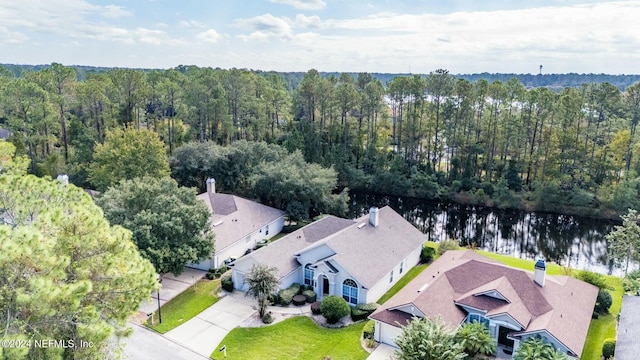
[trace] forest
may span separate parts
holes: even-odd
[[[84,188],[104,188],[96,176],[90,177],[95,155],[110,135],[127,128],[153,132],[164,144],[160,149],[169,160],[172,173],[181,185],[204,187],[203,163],[207,154],[239,154],[246,148],[256,157],[255,146],[230,146],[239,141],[268,144],[266,153],[278,154],[278,161],[256,158],[250,165],[265,170],[269,162],[271,176],[280,162],[295,164],[301,175],[321,171],[336,178],[335,196],[348,190],[481,205],[615,218],[629,209],[639,209],[640,143],[636,131],[640,116],[640,81],[626,87],[608,82],[594,82],[573,86],[528,86],[516,77],[502,79],[477,77],[471,80],[439,69],[425,75],[398,75],[383,82],[372,74],[322,74],[312,68],[300,78],[282,73],[186,66],[165,70],[107,69],[99,72],[84,71],[81,79],[74,68],[57,64],[18,73],[0,66],[0,127],[19,155],[27,155],[31,161],[28,171],[39,176],[69,174],[70,181]],[[282,207],[293,206],[269,195],[251,193],[245,185],[245,195],[264,196]],[[231,182],[221,189],[231,193],[243,184]],[[190,171],[203,173],[196,179],[189,178]],[[321,211],[344,208],[340,206],[325,206]],[[321,208],[301,211],[313,215]],[[247,182],[256,177],[247,173]]]

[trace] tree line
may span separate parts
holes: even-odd
[[[0,70],[0,126],[11,131],[10,141],[16,146],[18,154],[26,154],[31,160],[30,172],[42,176],[68,172],[73,182],[84,187],[96,186],[89,175],[89,166],[108,133],[124,127],[153,131],[164,142],[168,156],[174,155],[179,147],[191,142],[209,142],[225,147],[239,140],[277,144],[292,153],[299,150],[305,161],[336,170],[339,188],[440,200],[450,200],[507,207],[569,212],[597,216],[611,216],[639,206],[637,173],[640,168],[640,151],[636,131],[640,113],[640,82],[621,90],[610,83],[588,83],[555,91],[545,87],[527,88],[517,77],[505,81],[480,78],[472,82],[440,68],[427,75],[398,76],[383,83],[371,73],[324,75],[313,69],[294,82],[290,75],[235,69],[217,69],[183,66],[166,70],[115,69],[88,75],[80,82],[74,69],[56,63],[38,71],[26,71],[16,78],[10,70]]]

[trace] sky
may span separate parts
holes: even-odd
[[[0,0],[0,63],[85,65],[114,67],[165,68],[186,65],[283,71],[307,71],[313,68],[321,71],[338,72],[426,73],[442,68],[456,74],[488,72],[493,73],[538,73],[542,64],[542,73],[570,73],[640,74],[640,1],[570,0],[218,0]]]

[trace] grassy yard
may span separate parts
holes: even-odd
[[[341,329],[328,329],[319,326],[306,316],[301,316],[288,319],[274,325],[255,328],[235,328],[226,336],[211,355],[212,359],[223,359],[223,354],[217,350],[223,345],[227,347],[227,359],[261,359],[265,360],[276,359],[316,359],[320,360],[326,357],[338,359],[365,360],[369,355],[360,345],[360,338],[365,322],[358,323]]]
[[[212,280],[201,279],[196,283],[161,307],[162,317],[162,324],[157,324],[158,316],[157,311],[154,316],[155,325],[151,325],[150,320],[144,325],[160,333],[165,333],[187,321],[218,301],[217,293],[220,287],[220,279]]]
[[[382,305],[403,288],[412,280],[420,274],[423,270],[427,268],[428,264],[419,264],[411,269],[395,284],[376,302],[381,305]],[[428,241],[423,245],[437,249],[437,243]]]
[[[621,310],[623,291],[621,278],[605,275],[609,284],[614,289],[610,290],[613,300],[609,315],[602,315],[597,319],[592,320],[589,329],[581,358],[583,360],[599,360],[601,355],[602,342],[607,338],[616,338],[616,319]],[[532,271],[534,262],[530,260],[519,259],[504,255],[495,254],[484,251],[478,251],[483,255],[493,258],[506,264],[515,267]],[[556,264],[547,264],[547,273],[554,275],[560,275],[567,274],[567,270]]]

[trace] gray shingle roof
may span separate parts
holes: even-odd
[[[509,267],[469,250],[449,251],[443,255],[381,307],[372,314],[371,318],[394,325],[395,321],[402,320],[394,309],[410,304],[414,306],[428,317],[440,316],[444,320],[455,326],[464,320],[466,313],[457,303],[471,306],[487,311],[487,316],[507,314],[523,325],[525,332],[544,330],[549,332],[579,356],[583,348],[598,290],[593,286],[571,277],[546,275],[545,287],[540,287],[533,282],[533,273]],[[474,295],[485,293],[490,290],[496,290],[509,301],[487,299],[473,299]]]
[[[617,333],[617,339],[615,351],[615,360],[629,360],[638,359],[640,352],[640,328],[638,321],[640,318],[640,297],[636,296],[631,296],[625,295],[623,299]]]
[[[323,239],[328,234],[333,234],[354,224],[352,220],[343,219],[332,216],[327,216],[287,235],[274,242],[235,261],[234,268],[244,272],[249,271],[252,265],[258,263],[278,268],[279,279],[283,277],[295,270],[300,266],[295,257],[299,251]]]
[[[212,230],[215,234],[215,245],[216,253],[220,251],[281,217],[286,213],[282,211],[235,195],[216,193],[211,194],[206,192],[197,196],[197,198],[203,201],[211,213],[211,218]]]

